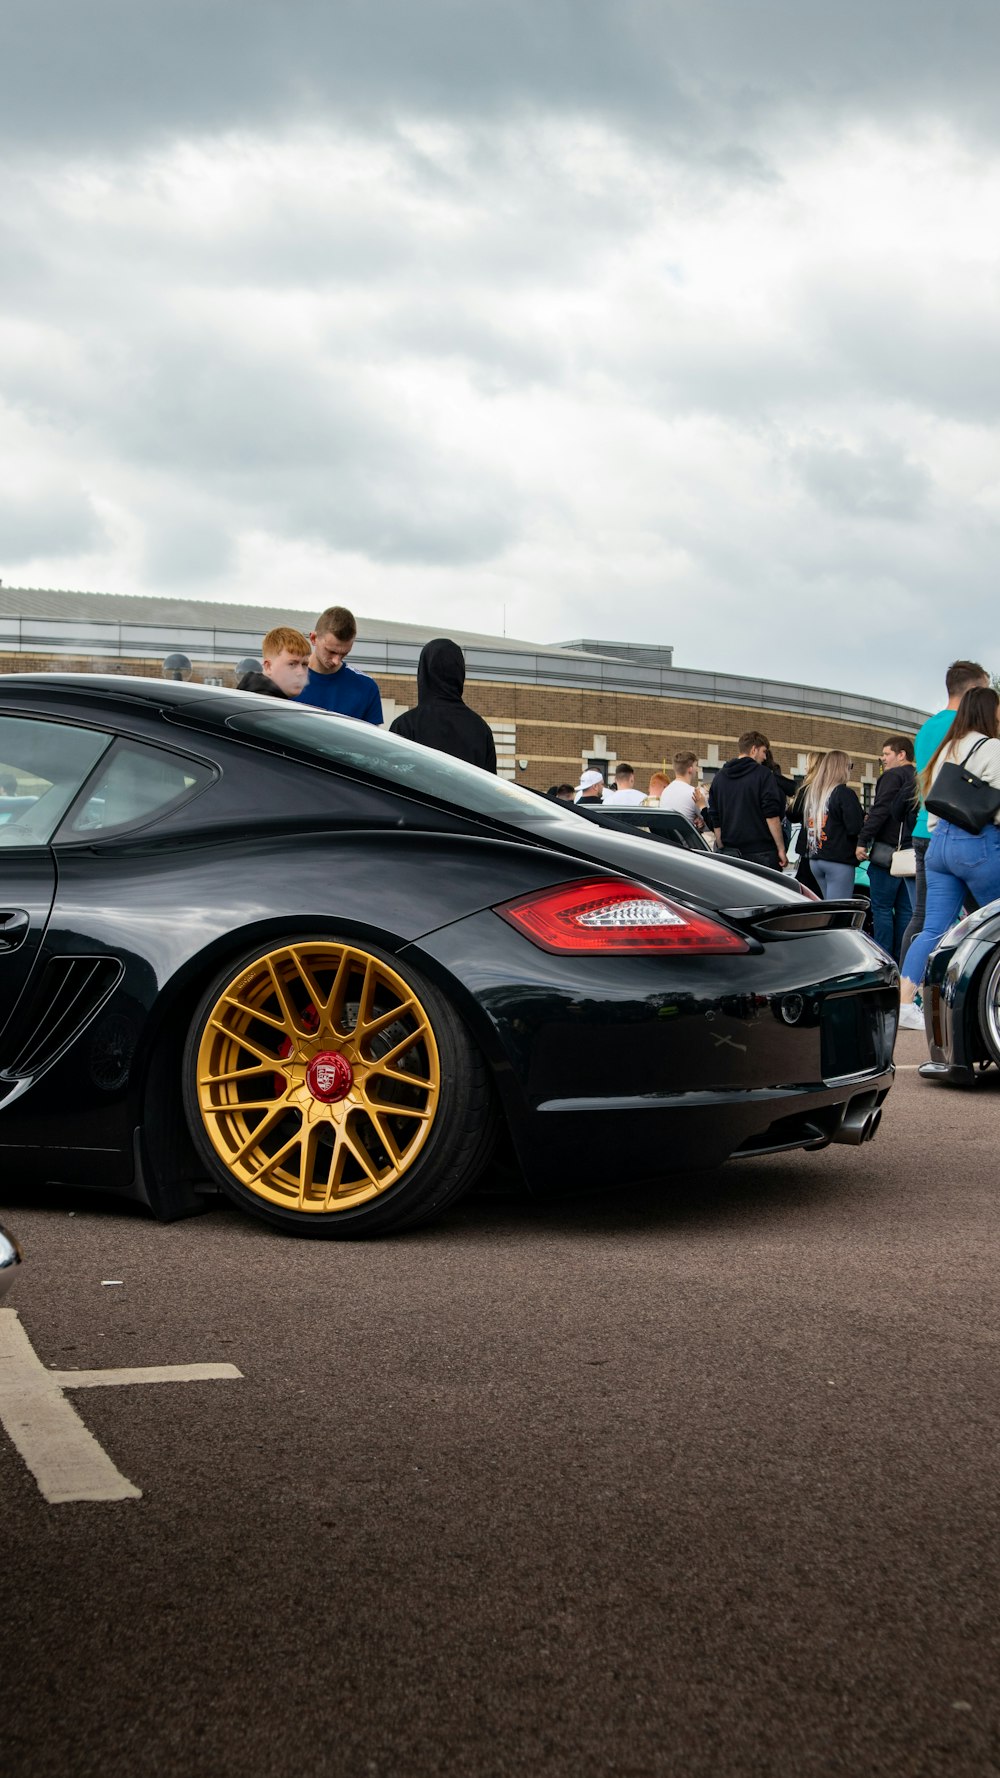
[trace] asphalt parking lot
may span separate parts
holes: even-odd
[[[292,1241],[225,1209],[167,1228],[81,1195],[1,1193],[28,1260],[7,1303],[49,1373],[199,1364],[233,1367],[241,1375],[68,1390],[102,1451],[140,1497],[50,1504],[11,1442],[0,1433],[4,1774],[423,1774],[798,1774],[986,1774],[1000,1771],[1000,1534],[996,1474],[1000,1337],[996,1276],[1000,1077],[971,1096],[930,1088],[915,1075],[923,1040],[904,1032],[882,1132],[869,1147],[760,1159],[656,1191],[619,1182],[581,1203],[476,1195],[428,1231],[372,1245]]]

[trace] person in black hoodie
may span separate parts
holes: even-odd
[[[451,639],[437,638],[424,645],[419,658],[417,673],[417,705],[392,721],[391,732],[451,755],[496,774],[496,755],[493,734],[487,722],[464,703],[465,661],[461,648]]]
[[[787,801],[766,762],[769,746],[767,737],[755,731],[748,731],[738,739],[738,758],[726,762],[714,778],[709,795],[707,820],[715,835],[717,849],[775,869],[783,869],[787,862],[782,826]]]
[[[917,792],[912,742],[908,737],[895,736],[888,738],[881,751],[883,770],[857,843],[857,859],[862,860],[875,846],[886,846],[888,851],[909,845],[917,811]],[[881,863],[874,854],[869,856],[869,884],[875,941],[898,962],[901,954],[902,941],[912,914],[914,883],[913,878],[893,877],[888,867],[890,860],[884,853]]]

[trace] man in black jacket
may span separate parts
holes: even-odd
[[[748,731],[738,739],[738,758],[726,762],[712,782],[707,811],[708,825],[714,830],[717,849],[775,869],[783,869],[787,862],[782,826],[786,802],[766,761],[769,748],[767,737],[757,731]]]
[[[891,849],[908,846],[917,814],[917,793],[913,743],[909,738],[897,735],[889,738],[881,749],[882,771],[872,804],[858,838],[857,859],[863,860],[875,844],[882,843]],[[893,877],[886,863],[878,864],[869,856],[869,888],[875,941],[898,962],[900,958],[903,938],[912,914],[914,882],[913,878]]]
[[[494,736],[487,722],[464,703],[465,661],[461,648],[451,639],[437,638],[424,645],[419,658],[417,672],[417,705],[392,721],[391,732],[466,761],[493,773],[497,772]]]

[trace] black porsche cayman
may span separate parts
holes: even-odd
[[[779,876],[597,827],[555,804],[385,732],[281,701],[192,685],[112,677],[13,675],[0,685],[0,974],[0,1153],[4,1178],[99,1185],[142,1200],[165,1219],[195,1208],[208,1180],[247,1210],[289,1231],[349,1237],[403,1229],[436,1214],[475,1180],[499,1140],[531,1182],[626,1182],[745,1154],[868,1139],[891,1081],[898,981],[891,963],[857,930],[860,908],[812,901]]]

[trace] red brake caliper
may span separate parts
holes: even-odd
[[[305,1008],[301,1017],[302,1026],[310,1033],[315,1033],[319,1027],[319,1016],[314,1006],[310,1002]],[[282,1040],[278,1053],[279,1060],[286,1060],[293,1054],[294,1046],[291,1038],[287,1037]],[[285,1077],[276,1073],[273,1077],[273,1088],[276,1098],[283,1096],[286,1084]]]

